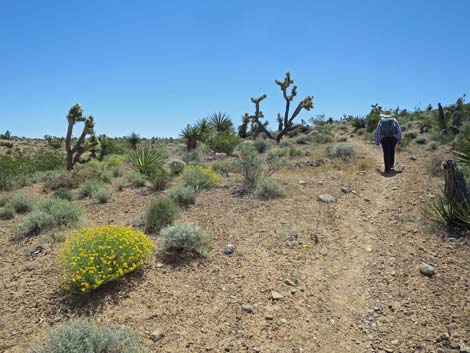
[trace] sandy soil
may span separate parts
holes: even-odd
[[[51,328],[73,317],[93,316],[98,322],[125,324],[142,334],[144,343],[153,352],[413,352],[458,352],[460,347],[470,346],[470,248],[467,241],[444,238],[423,219],[421,210],[442,183],[441,178],[433,177],[427,172],[431,156],[426,146],[413,145],[398,155],[398,162],[406,166],[404,172],[392,177],[383,177],[373,167],[361,172],[355,163],[286,169],[275,176],[286,185],[286,198],[277,200],[261,201],[237,196],[231,191],[237,183],[237,176],[226,177],[218,187],[198,195],[197,205],[182,213],[177,222],[192,221],[205,227],[214,237],[214,250],[208,258],[173,262],[156,254],[143,270],[117,282],[107,285],[89,296],[73,297],[60,290],[59,268],[55,261],[59,244],[46,235],[19,242],[10,241],[14,221],[0,222],[1,275],[0,298],[0,352],[33,352],[46,338]],[[126,189],[105,206],[83,201],[90,224],[129,224],[140,214],[144,206],[153,196],[144,190]],[[358,139],[352,139],[372,166],[381,163],[381,150]],[[437,273],[429,279],[420,273],[419,266],[424,262],[434,265]],[[338,198],[334,204],[319,202],[318,195],[328,193]],[[165,336],[156,343],[149,338],[149,332],[160,329]],[[237,247],[232,255],[223,255],[223,247],[230,242]],[[28,254],[40,244],[46,250],[35,256]],[[242,304],[252,304],[253,313],[242,312]],[[27,188],[31,193],[40,194],[40,185]],[[272,300],[272,290],[281,293],[282,299]],[[347,186],[352,192],[342,193],[341,186]]]

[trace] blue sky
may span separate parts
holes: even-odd
[[[434,0],[296,1],[201,0],[143,1],[92,0],[88,1],[0,0],[0,133],[9,128],[15,135],[37,137],[47,134],[63,136],[66,129],[65,116],[70,106],[79,101],[87,114],[95,115],[97,132],[120,137],[134,131],[144,136],[177,136],[182,127],[214,112],[227,112],[238,125],[244,113],[254,111],[250,97],[268,94],[261,108],[271,121],[284,109],[283,97],[273,80],[283,78],[286,71],[290,71],[298,89],[298,100],[308,95],[314,95],[315,109],[302,115],[305,119],[320,114],[336,117],[344,114],[365,115],[372,104],[378,102],[385,107],[425,108],[428,104],[451,103],[464,93],[470,93],[470,49],[468,45],[470,4],[468,0],[438,1]]]

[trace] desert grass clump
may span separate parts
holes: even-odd
[[[156,170],[150,175],[148,177],[152,190],[156,191],[160,191],[165,190],[165,189],[171,180],[171,176],[162,168],[159,168]]]
[[[139,336],[124,326],[101,326],[86,320],[81,319],[68,322],[52,332],[45,345],[39,351],[39,353],[130,353],[140,353],[144,352],[138,347]]]
[[[67,172],[51,178],[45,181],[44,186],[45,191],[61,189],[63,188],[72,189],[79,187],[79,179],[76,173]]]
[[[9,200],[7,205],[13,209],[16,213],[25,213],[29,212],[33,209],[34,201],[30,196],[24,193],[20,192],[13,194]]]
[[[177,159],[171,159],[168,163],[168,165],[170,169],[170,173],[174,175],[178,175],[183,171],[186,166],[186,164],[183,160]]]
[[[111,198],[113,194],[113,192],[110,188],[102,186],[94,191],[92,194],[92,197],[95,202],[103,204],[108,202]]]
[[[195,194],[194,190],[190,187],[182,186],[176,186],[169,189],[168,190],[168,196],[176,203],[181,207],[185,207],[186,208],[194,204],[195,204]]]
[[[290,157],[294,157],[303,156],[304,154],[304,152],[300,149],[298,149],[292,146],[290,146],[288,150],[288,153]]]
[[[0,208],[0,219],[3,220],[9,220],[14,218],[15,217],[15,213],[14,209],[8,206],[3,206],[5,207]]]
[[[179,209],[176,203],[172,199],[165,197],[158,197],[150,202],[146,209],[143,217],[145,230],[148,233],[158,233],[161,229],[174,223],[175,220],[179,213]]]
[[[69,189],[65,188],[60,188],[56,190],[55,190],[52,196],[54,198],[56,198],[71,201],[73,197],[72,193]]]
[[[78,194],[79,198],[82,199],[88,197],[92,197],[93,193],[94,193],[99,189],[102,187],[102,182],[99,181],[94,179],[88,179],[81,183],[79,187]]]
[[[271,199],[282,197],[285,195],[283,185],[279,181],[269,178],[265,178],[257,181],[254,191],[255,197],[266,200]]]
[[[253,142],[253,145],[258,153],[264,153],[268,150],[269,146],[269,145],[266,140],[261,139],[257,139],[257,140]]]
[[[52,229],[54,225],[54,221],[52,216],[46,212],[42,210],[35,210],[27,215],[18,226],[18,235],[27,237],[39,235],[45,231]]]
[[[356,155],[356,150],[353,144],[345,142],[341,142],[330,146],[327,149],[327,154],[329,157],[336,158],[340,158],[344,161],[350,160],[350,159]]]
[[[145,186],[146,182],[146,177],[142,174],[138,172],[131,172],[126,175],[126,178],[130,185],[134,187],[135,188],[140,188]]]
[[[222,175],[227,175],[231,172],[232,172],[236,169],[234,165],[233,161],[225,161],[215,160],[212,164],[212,168],[217,174]]]
[[[45,212],[51,216],[53,220],[53,225],[56,227],[69,227],[78,224],[80,220],[83,210],[79,204],[65,200],[59,199],[50,199],[48,200],[40,201],[38,205],[38,210]]]
[[[423,136],[420,136],[416,138],[415,141],[418,144],[425,144],[427,143],[427,139]]]
[[[64,283],[64,289],[71,291],[89,292],[108,282],[119,278],[143,265],[151,253],[154,246],[153,242],[142,232],[129,227],[119,226],[101,226],[83,229],[70,236],[60,250],[59,260],[62,265],[62,271]]]
[[[160,233],[162,250],[170,252],[171,251],[175,251],[181,253],[195,253],[205,257],[207,257],[211,249],[211,238],[209,234],[197,225],[190,223],[185,224],[180,224],[164,228]]]
[[[199,166],[189,166],[185,168],[182,175],[185,185],[191,187],[197,191],[201,190],[208,189],[219,182],[219,178],[216,172],[210,167]]]

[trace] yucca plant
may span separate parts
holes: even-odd
[[[470,225],[470,211],[469,213],[470,206],[468,200],[460,203],[442,193],[442,195],[437,196],[435,200],[424,209],[424,215],[429,219],[437,223],[448,226],[456,226],[462,228],[468,228]]]
[[[211,115],[209,119],[209,127],[217,132],[233,132],[233,123],[229,115],[225,113],[219,112]]]
[[[154,171],[161,168],[162,160],[162,151],[148,146],[144,146],[128,152],[128,159],[134,170],[146,176],[151,176]]]
[[[196,126],[199,130],[199,140],[203,142],[207,141],[211,134],[211,126],[208,118],[202,118],[196,122]]]
[[[461,140],[460,140],[455,150],[454,151],[454,156],[456,161],[463,166],[468,167],[470,167],[470,138],[465,138]]]
[[[187,146],[188,151],[191,150],[195,149],[197,147],[197,143],[201,136],[201,132],[198,126],[192,126],[188,124],[181,132],[180,135],[185,141]]]

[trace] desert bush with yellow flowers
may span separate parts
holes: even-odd
[[[119,278],[143,265],[154,247],[154,243],[145,234],[130,227],[120,226],[101,226],[83,229],[73,234],[69,237],[60,251],[59,260],[61,262],[64,280],[64,289],[71,291],[89,292],[108,282]]]
[[[196,191],[204,189],[208,189],[215,184],[219,183],[219,178],[217,174],[211,167],[207,167],[198,165],[192,165],[184,168],[183,173],[183,179],[186,186],[191,187]]]

